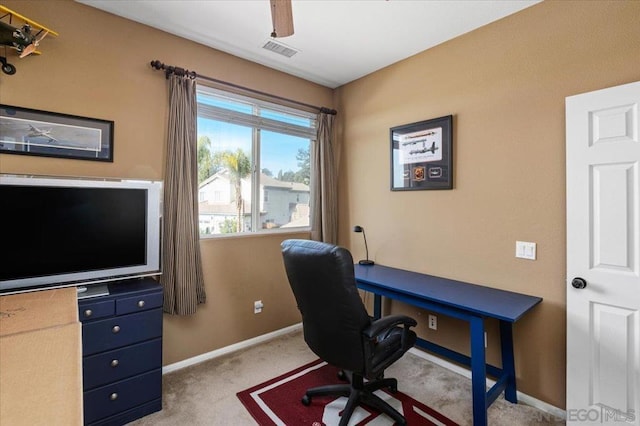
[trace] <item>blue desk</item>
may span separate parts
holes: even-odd
[[[512,325],[528,311],[541,302],[541,298],[443,278],[377,265],[367,266],[355,264],[355,275],[358,287],[374,294],[374,316],[378,319],[381,315],[381,296],[401,301],[423,309],[468,321],[470,325],[470,357],[425,340],[418,338],[417,346],[467,366],[471,366],[472,378],[473,415],[475,426],[487,426],[487,408],[504,391],[506,400],[517,404],[516,384]],[[484,334],[485,330],[484,321],[487,317],[499,320],[501,345],[502,369],[486,363]],[[486,386],[487,374],[496,378],[496,384],[487,391]]]

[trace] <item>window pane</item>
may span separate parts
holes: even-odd
[[[275,110],[262,108],[260,110],[259,115],[265,118],[276,120],[287,123],[305,127],[312,127],[312,121],[310,118],[302,116]]]
[[[198,122],[199,210],[200,235],[245,232],[250,232],[252,220],[251,195],[251,162],[252,132],[251,128],[199,117]]]
[[[227,98],[216,95],[209,95],[202,92],[197,92],[197,102],[230,110],[244,113],[249,114],[253,114],[253,107],[251,104],[237,100]]]
[[[261,163],[260,186],[261,195],[260,218],[260,225],[262,229],[301,227],[309,226],[310,172],[309,156],[310,152],[310,140],[269,131],[262,130],[260,138],[260,153]]]

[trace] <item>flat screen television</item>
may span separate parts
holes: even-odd
[[[53,287],[80,286],[129,278],[161,274],[160,255],[160,232],[162,183],[157,181],[77,179],[10,175],[0,175],[0,294],[5,294]]]

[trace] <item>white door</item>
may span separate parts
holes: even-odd
[[[640,426],[640,183],[639,176],[640,149],[639,132],[640,82],[628,84],[566,98],[567,299],[567,425],[617,424]]]

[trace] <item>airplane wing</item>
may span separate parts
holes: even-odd
[[[4,15],[0,16],[0,20],[1,19],[7,16],[11,16],[17,18],[34,27],[40,30],[39,32],[45,31],[49,34],[55,36],[60,35],[56,32],[30,19],[23,16],[4,6],[0,5],[0,12],[4,12]]]

